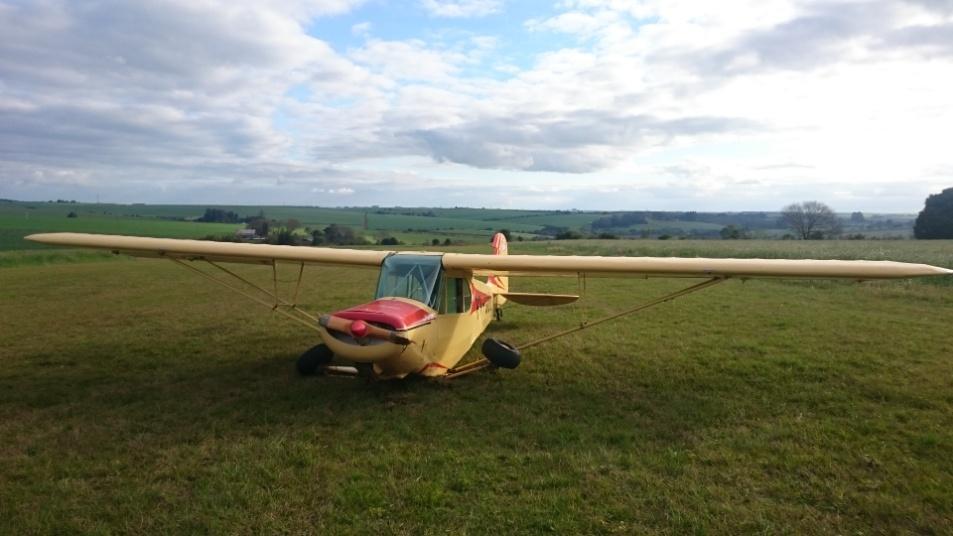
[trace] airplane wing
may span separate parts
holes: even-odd
[[[799,278],[850,279],[861,280],[902,278],[953,274],[953,270],[920,264],[885,261],[758,259],[713,259],[705,258],[502,255],[447,253],[443,255],[443,266],[449,270],[480,275],[561,275],[675,277]],[[280,261],[309,264],[378,267],[392,251],[364,250],[289,246],[73,233],[46,233],[30,235],[26,239],[47,244],[74,247],[106,249],[114,252],[144,257],[264,264]]]
[[[29,235],[25,239],[46,244],[71,247],[103,249],[139,257],[168,258],[187,260],[207,260],[215,262],[227,262],[257,264],[271,264],[275,261],[323,265],[337,265],[379,267],[389,251],[343,249],[316,247],[303,247],[261,244],[235,243],[194,240],[75,233],[46,233]]]
[[[466,254],[448,253],[442,257],[445,269],[481,275],[495,275],[499,276],[518,275],[537,276],[560,275],[664,277],[708,277],[823,279],[842,279],[863,280],[903,278],[953,274],[953,270],[920,264],[886,261],[758,259],[734,259],[639,257],[557,256]]]

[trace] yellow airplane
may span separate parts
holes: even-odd
[[[296,362],[299,373],[360,374],[382,379],[394,379],[414,375],[452,379],[491,366],[515,368],[521,361],[521,351],[549,340],[637,312],[732,279],[769,278],[874,280],[953,274],[953,270],[928,265],[885,261],[789,260],[508,255],[506,238],[498,233],[492,239],[493,254],[385,251],[303,247],[71,233],[30,234],[27,239],[45,244],[110,250],[117,254],[168,259],[319,332],[322,343],[304,352]],[[571,303],[578,295],[522,293],[509,291],[509,275],[621,276],[699,278],[703,281],[614,314],[517,347],[489,337],[481,347],[484,358],[458,367],[460,361],[493,319],[500,319],[506,301],[533,306],[550,306]],[[373,301],[325,315],[312,315],[295,304],[306,264],[379,268],[377,292]],[[271,266],[274,283],[268,290],[226,267],[221,263],[245,263]],[[278,295],[278,264],[291,264],[299,269],[293,297],[285,300]],[[204,270],[195,267],[201,263],[210,267]]]

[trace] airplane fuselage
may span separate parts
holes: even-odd
[[[374,301],[339,311],[323,318],[320,334],[323,341],[337,357],[351,362],[372,364],[375,376],[387,379],[416,374],[430,377],[441,376],[458,364],[493,319],[505,300],[500,287],[477,279],[469,274],[455,274],[442,269],[439,255],[394,254],[383,262],[379,279],[377,297]]]

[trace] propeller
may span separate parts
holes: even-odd
[[[397,344],[408,345],[413,342],[395,331],[372,325],[362,320],[351,320],[332,315],[324,315],[319,318],[319,324],[327,329],[351,335],[359,342],[368,338],[388,341]]]

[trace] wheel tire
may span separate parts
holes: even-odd
[[[518,367],[521,361],[521,354],[518,349],[507,343],[496,339],[489,338],[485,340],[482,346],[482,354],[494,365],[501,368],[514,369]]]
[[[306,351],[297,359],[296,366],[298,373],[304,376],[314,375],[319,369],[330,364],[333,358],[333,353],[325,344],[319,344]]]

